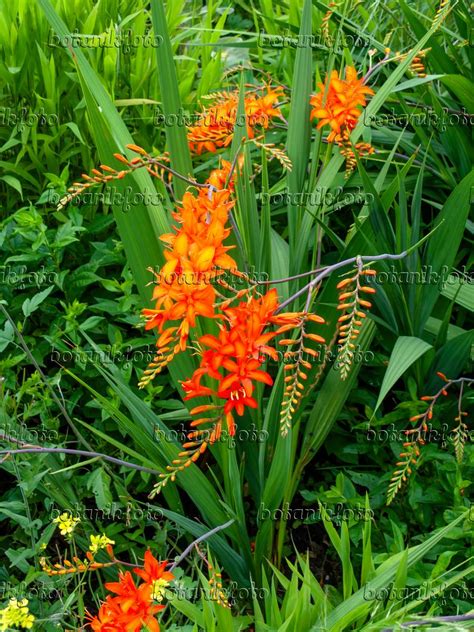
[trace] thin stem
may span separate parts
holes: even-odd
[[[169,569],[171,571],[190,553],[193,548],[201,542],[207,539],[218,532],[232,525],[236,520],[232,519],[227,522],[214,528],[208,532],[202,535],[192,542],[183,552],[171,565]]]
[[[124,461],[120,459],[98,452],[63,448],[42,447],[38,446],[11,450],[0,450],[0,454],[4,454],[8,455],[12,454],[37,453],[61,453],[82,456],[94,457],[101,458],[107,461],[136,470],[155,474],[159,474],[161,473],[157,470]],[[4,435],[0,435],[0,439],[3,438],[7,440],[12,440]]]
[[[336,270],[359,261],[364,262],[370,262],[383,260],[387,259],[392,260],[396,260],[404,258],[408,254],[406,250],[399,254],[385,254],[370,256],[357,256],[337,263],[327,267],[318,274],[315,279],[312,280],[282,303],[274,313],[280,313],[286,306],[290,304],[305,292],[310,291],[326,277]]]
[[[310,311],[309,310],[312,300],[314,288],[310,288],[308,291],[308,294],[304,309],[305,314],[306,313]],[[316,291],[319,290],[319,285],[316,289]]]
[[[371,67],[366,74],[363,79],[363,83],[366,84],[369,78],[380,68],[389,60],[389,54],[386,54],[384,58]]]
[[[461,422],[462,418],[462,403],[463,393],[465,381],[462,381],[461,383],[459,396],[458,401],[458,413],[459,419]]]
[[[147,160],[142,163],[137,163],[139,164],[130,166],[134,168],[146,167],[146,164],[154,164],[167,171],[176,177],[189,184],[196,187],[201,188],[209,188],[213,186],[205,183],[200,183],[195,180],[190,179],[164,164],[157,159],[148,156]]]
[[[20,439],[7,435],[3,433],[0,433],[0,440],[6,440],[4,441],[15,443],[25,448],[28,447],[35,448],[42,447],[36,445],[21,441]]]
[[[461,378],[447,380],[434,396],[432,396],[430,403],[425,413],[417,418],[421,418],[421,423],[415,432],[409,433],[414,435],[416,431],[420,437],[422,431],[427,429],[426,421],[430,419],[433,413],[433,410],[438,400],[443,393],[446,393],[447,389],[456,383],[461,385],[460,392],[460,396],[458,403],[459,412],[461,415],[461,401],[463,392],[464,384],[470,385],[474,383],[474,378],[466,377],[459,377]]]
[[[325,267],[315,269],[307,272],[301,273],[291,276],[284,278],[272,280],[262,281],[256,281],[255,284],[262,285],[271,285],[276,284],[283,283],[308,276],[314,275],[323,270],[327,268]]]
[[[236,167],[238,158],[246,141],[246,137],[243,137],[232,161],[228,176],[227,177],[224,188],[226,189],[228,188],[233,175],[233,173]]]

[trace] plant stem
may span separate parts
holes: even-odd
[[[9,450],[0,450],[0,454],[4,454],[8,455],[12,454],[37,453],[54,453],[58,454],[62,453],[75,455],[101,458],[110,462],[137,470],[159,475],[161,473],[157,470],[124,461],[120,459],[98,452],[73,449],[35,446],[36,447],[32,447]],[[13,440],[13,438],[0,434],[0,439]]]
[[[355,263],[359,260],[363,262],[369,262],[387,259],[394,260],[402,259],[408,254],[406,250],[399,254],[385,254],[370,256],[357,256],[326,267],[311,281],[282,303],[278,308],[275,313],[279,313],[280,312],[300,296],[308,291],[312,291],[322,280],[333,272],[348,265]]]
[[[176,560],[172,564],[168,570],[171,571],[187,556],[196,545],[203,541],[207,539],[218,532],[230,526],[234,523],[234,519],[232,519],[227,522],[214,528],[208,532],[200,536],[190,544]]]

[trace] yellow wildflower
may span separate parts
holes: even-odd
[[[29,612],[27,599],[17,600],[16,598],[12,598],[4,609],[0,610],[0,631],[3,632],[14,626],[25,629],[31,629],[35,620],[35,616],[29,613]]]
[[[53,520],[53,522],[59,525],[61,535],[66,536],[72,534],[75,528],[80,521],[80,518],[74,517],[67,512],[65,512]]]
[[[170,582],[163,578],[160,578],[153,581],[151,585],[151,599],[160,602],[164,599],[165,595],[166,589]]]
[[[105,549],[109,545],[115,544],[115,541],[110,540],[105,534],[100,535],[91,535],[90,538],[91,543],[89,549],[94,555],[101,549]]]

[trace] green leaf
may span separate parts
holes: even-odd
[[[148,307],[152,294],[151,279],[147,267],[159,269],[163,263],[162,244],[158,236],[169,231],[170,225],[169,219],[160,203],[144,202],[133,207],[133,212],[125,213],[119,206],[114,205],[113,210],[119,234],[124,245],[128,261],[143,301]],[[74,61],[84,94],[101,162],[105,164],[110,163],[114,153],[128,153],[130,157],[136,157],[125,149],[133,140],[99,77],[93,70],[80,47],[76,47],[72,55],[72,50],[66,49]],[[126,187],[132,186],[132,197],[138,195],[143,200],[156,198],[156,189],[148,173],[143,170],[136,170],[127,182],[116,180],[114,186],[123,196]],[[51,26],[59,36],[62,42],[71,41],[71,35],[49,0],[38,0]],[[170,371],[176,386],[193,373],[194,361],[188,353],[181,353],[174,361]],[[160,24],[157,29],[166,29],[166,25]],[[166,48],[165,38],[162,45]],[[168,57],[166,63],[170,63]]]
[[[416,360],[429,350],[432,349],[432,345],[416,337],[408,336],[400,336],[397,340],[391,354],[389,364],[386,370],[374,412],[375,413],[390,390],[398,380]]]
[[[423,262],[427,269],[439,275],[443,273],[445,269],[451,270],[462,239],[471,205],[471,192],[474,185],[474,169],[455,187],[448,198],[433,228],[439,228],[429,240]],[[439,296],[439,288],[432,283],[421,287],[418,299],[420,305],[415,332],[420,335],[431,312]]]
[[[339,371],[332,366],[321,385],[314,405],[311,411],[306,425],[302,453],[304,462],[308,461],[323,444],[337,419],[351,390],[356,385],[358,374],[363,364],[359,362],[353,365],[346,380],[341,379]],[[357,341],[361,354],[369,348],[376,331],[375,324],[367,319],[362,327]]]
[[[67,127],[71,130],[73,134],[77,137],[81,144],[85,145],[85,142],[78,127],[76,123],[72,122],[69,122],[64,125]]]
[[[41,304],[53,290],[55,286],[51,286],[35,295],[31,299],[27,298],[22,305],[22,310],[25,317],[29,316],[38,309]]]
[[[436,30],[436,26],[432,26],[411,49],[406,58],[390,73],[382,86],[376,90],[376,94],[372,98],[365,111],[364,117],[360,117],[359,122],[351,135],[351,142],[355,144],[364,131],[365,125],[364,121],[372,119],[390,96],[417,54],[425,45]],[[311,195],[310,202],[307,206],[307,211],[304,215],[299,233],[296,251],[292,255],[293,269],[300,270],[301,264],[308,249],[308,240],[313,222],[313,218],[316,214],[317,208],[315,204],[311,202]],[[313,191],[330,189],[344,160],[339,152],[335,152],[329,163],[322,172],[314,187]]]
[[[441,294],[448,299],[453,300],[459,305],[472,312],[474,312],[474,285],[467,282],[467,280],[459,276],[450,274],[448,277],[442,289]]]
[[[170,124],[173,119],[177,120],[173,115],[179,116],[182,111],[177,77],[173,57],[164,8],[162,0],[151,0],[152,23],[155,34],[160,40],[160,46],[156,47],[158,73],[163,110],[165,121],[169,122],[165,129],[172,169],[186,176],[192,176],[193,170],[187,138],[186,130],[184,126]],[[186,190],[187,184],[179,178],[174,178],[173,185],[177,196],[181,198]]]
[[[405,81],[393,88],[392,93],[398,92],[422,85],[422,84],[431,82],[445,76],[440,74],[435,75],[428,75],[422,78],[418,77]]]
[[[161,205],[134,206],[133,213],[126,214],[119,208],[114,208],[114,214],[120,235],[127,253],[127,257],[142,297],[148,301],[151,295],[151,290],[147,285],[151,279],[146,270],[148,266],[158,266],[160,262],[161,245],[157,236],[169,230],[169,222]],[[132,143],[133,140],[99,77],[93,70],[80,47],[75,47],[73,57],[70,50],[66,48],[76,65],[90,115],[94,137],[97,145],[101,161],[105,164],[111,163],[113,153],[124,153],[126,145]],[[55,11],[49,0],[38,0],[49,22],[63,42],[70,41],[72,37],[64,23]],[[128,184],[132,184],[133,193],[143,194],[155,191],[151,178],[148,174],[140,170],[135,172]],[[117,180],[114,185],[122,193],[126,186],[122,180]]]
[[[97,468],[89,475],[88,480],[87,487],[94,493],[97,505],[100,510],[104,510],[111,505],[113,497],[110,489],[111,479],[109,475],[105,472],[103,468]]]
[[[441,77],[441,82],[449,88],[455,94],[465,107],[467,111],[466,115],[464,116],[465,120],[464,125],[469,123],[469,117],[474,111],[474,83],[464,76],[460,75],[449,74]]]
[[[370,600],[370,595],[377,595],[379,591],[386,588],[394,581],[400,566],[405,558],[408,569],[428,554],[443,538],[448,536],[468,516],[466,511],[456,519],[444,527],[436,531],[423,543],[413,547],[408,548],[407,552],[403,551],[392,556],[388,559],[377,569],[375,578],[350,597],[341,603],[325,617],[318,620],[315,626],[311,628],[309,632],[318,632],[322,627],[329,632],[338,632],[349,628],[354,621],[369,614],[374,607],[375,597]]]
[[[288,189],[291,202],[292,194],[303,192],[306,172],[308,163],[311,135],[310,108],[310,100],[312,77],[312,50],[311,46],[312,26],[312,0],[305,0],[301,20],[299,41],[305,44],[297,48],[293,77],[287,140],[287,153],[292,163],[292,169],[287,174]],[[298,239],[298,230],[301,219],[302,208],[290,203],[288,207],[288,220],[290,248],[293,249]]]
[[[270,232],[271,254],[271,279],[287,278],[289,274],[289,247],[286,241],[272,228]],[[288,283],[280,283],[278,286],[278,293],[280,302],[289,297],[289,288]]]
[[[20,195],[22,201],[23,199],[23,194],[21,182],[16,178],[10,175],[3,175],[5,176],[0,176],[0,180],[2,180],[17,191]]]
[[[441,372],[451,379],[458,377],[470,359],[474,342],[474,330],[470,330],[449,340],[438,350],[432,365],[428,373],[429,379],[426,389],[427,394],[434,392],[442,385],[442,381],[436,374],[437,370]]]

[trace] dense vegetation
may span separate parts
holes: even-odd
[[[193,630],[316,631],[424,629],[467,630],[472,626],[473,528],[472,491],[473,329],[473,148],[472,7],[466,0],[358,2],[306,0],[244,1],[0,0],[0,393],[0,543],[0,630]]]

